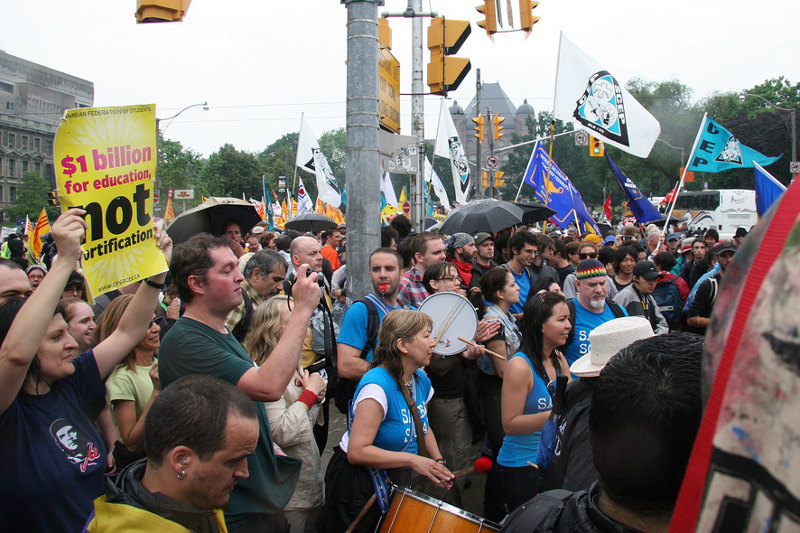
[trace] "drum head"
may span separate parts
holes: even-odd
[[[440,292],[432,295],[425,299],[418,310],[425,313],[433,320],[432,335],[441,337],[434,351],[438,355],[454,355],[462,352],[467,349],[467,344],[458,340],[458,336],[472,341],[477,331],[478,323],[477,313],[470,302],[464,297],[456,293],[448,292]]]

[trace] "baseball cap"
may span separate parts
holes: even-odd
[[[742,227],[738,227],[735,232],[735,237],[746,237],[748,233],[746,229]]]
[[[592,330],[589,334],[590,349],[588,353],[574,362],[570,368],[571,372],[580,377],[597,377],[610,359],[620,351],[636,341],[654,336],[650,323],[646,318],[638,316],[616,318],[606,322]]]
[[[607,235],[604,239],[604,244],[613,244],[616,240],[616,236],[614,235]]]
[[[733,240],[724,240],[720,242],[714,247],[716,255],[718,255],[724,252],[729,251],[736,252],[737,248]]]
[[[692,244],[696,238],[692,237],[687,237],[682,240],[681,243],[680,253],[682,254],[688,252],[692,250]]]
[[[492,235],[486,232],[479,232],[474,235],[474,244],[479,245],[485,241],[485,240],[490,239],[494,241],[494,239]]]
[[[681,234],[677,233],[672,233],[668,235],[666,240],[668,242],[672,240],[680,240],[681,238]]]
[[[655,264],[650,261],[642,261],[635,264],[633,271],[633,275],[637,277],[641,277],[647,280],[651,280],[657,278],[659,274]]]

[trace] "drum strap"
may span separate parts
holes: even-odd
[[[418,454],[425,457],[430,457],[424,442],[424,433],[422,423],[414,400],[412,397],[409,387],[404,384],[400,384],[401,391],[405,399],[412,414],[417,438]]]

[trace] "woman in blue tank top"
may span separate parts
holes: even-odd
[[[507,511],[510,512],[536,495],[541,485],[541,475],[535,464],[541,433],[553,407],[548,385],[560,374],[569,376],[569,368],[565,358],[556,348],[564,344],[571,328],[569,311],[563,296],[548,291],[531,296],[525,304],[521,326],[523,338],[520,350],[508,360],[503,383],[501,404],[502,420],[505,436],[497,459]]]

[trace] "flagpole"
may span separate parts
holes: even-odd
[[[530,168],[531,163],[535,155],[538,145],[539,140],[537,139],[535,142],[533,150],[529,159],[528,165],[525,172],[527,173],[527,169]],[[523,185],[525,181],[525,175],[523,175],[514,202],[517,202]]]
[[[297,175],[297,161],[295,161],[294,168],[292,187],[288,194],[290,198],[294,190],[296,185]],[[299,153],[300,143],[300,138],[302,135],[303,128],[304,112],[301,112],[301,123],[300,130],[298,136],[298,141],[296,153],[296,160],[297,158],[297,153]],[[289,211],[289,217],[285,219],[289,221],[292,217],[291,208]]]
[[[550,179],[553,157],[554,134],[555,126],[555,109],[559,75],[560,66],[561,48],[563,37],[563,30],[560,34],[557,56],[559,60],[557,64],[556,74],[554,86],[554,93],[552,110],[551,115],[551,123],[550,140],[549,153],[548,170],[545,179],[545,206],[549,208],[549,190],[547,186]],[[578,231],[580,228],[577,216],[577,211],[575,211],[576,224]],[[545,219],[543,226],[543,233],[546,234],[546,226],[547,222]],[[573,210],[574,208],[574,200],[573,202]]]
[[[708,113],[705,112],[692,147],[689,158],[686,162],[677,187],[665,220],[656,250],[657,253],[659,249],[677,201],[680,191],[684,184],[686,173],[693,158],[695,151],[703,132],[707,119]]]

